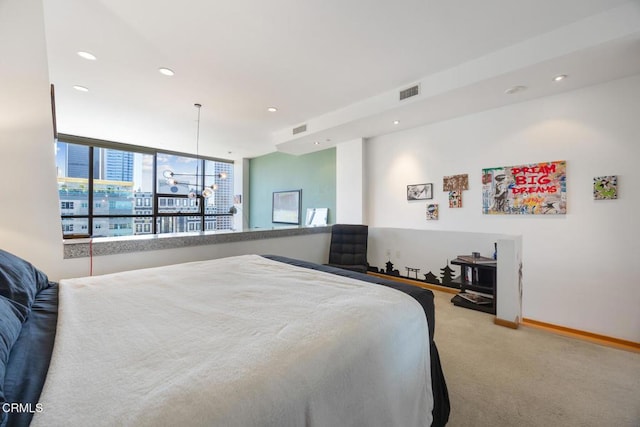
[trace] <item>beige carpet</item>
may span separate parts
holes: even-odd
[[[603,346],[526,327],[516,330],[494,325],[492,315],[454,306],[450,302],[452,294],[435,291],[436,299],[436,325],[435,340],[439,350],[451,400],[450,427],[467,426],[541,426],[550,427],[583,426],[640,427],[640,354]]]

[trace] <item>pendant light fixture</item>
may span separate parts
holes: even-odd
[[[199,155],[199,144],[200,122],[200,117],[202,104],[196,103],[194,105],[197,109],[197,118],[196,141],[196,181],[199,185],[203,185],[203,182],[198,183],[201,179],[199,173],[200,160]],[[188,197],[192,199],[197,197],[196,190],[192,190],[188,193]],[[209,195],[205,197],[210,197],[211,193]],[[199,188],[197,184],[196,189]],[[204,196],[204,190],[202,195]]]
[[[200,123],[200,114],[202,105],[198,103],[194,104],[197,109],[196,149],[196,174],[176,173],[170,170],[164,170],[163,175],[168,185],[174,186],[178,184],[186,184],[193,188],[188,192],[188,198],[193,199],[199,197],[198,188],[204,187],[200,195],[202,198],[210,198],[218,188],[216,182],[209,186],[204,186],[204,177],[213,177],[223,180],[227,178],[227,174],[224,172],[212,175],[204,174],[204,165],[203,168],[203,174],[200,176],[200,168],[201,160],[199,156],[199,145]],[[182,182],[175,178],[176,176],[195,177],[195,182]]]

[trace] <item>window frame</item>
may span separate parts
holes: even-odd
[[[157,235],[166,233],[158,233],[158,220],[163,217],[189,216],[194,217],[199,217],[200,232],[208,231],[205,224],[207,218],[216,217],[233,217],[232,213],[207,213],[205,208],[206,200],[200,193],[195,197],[199,200],[197,212],[159,212],[160,200],[165,201],[164,208],[169,207],[168,201],[172,200],[174,208],[187,207],[194,207],[195,201],[186,195],[167,194],[158,192],[158,178],[157,174],[158,162],[158,154],[162,154],[185,157],[194,159],[200,163],[200,169],[204,171],[206,161],[225,163],[233,165],[235,174],[235,162],[231,160],[140,146],[98,139],[59,133],[56,142],[87,146],[89,150],[88,159],[88,197],[86,202],[82,201],[82,204],[87,203],[87,214],[63,214],[62,209],[62,201],[59,200],[61,211],[61,222],[65,219],[88,219],[87,234],[65,234],[63,223],[61,230],[64,239],[71,239],[79,237],[92,237],[94,229],[94,220],[101,218],[132,218],[151,219],[150,224],[141,223],[143,231],[150,227],[151,233],[144,232],[136,234],[136,222],[131,226],[132,236],[139,235]],[[141,212],[129,214],[95,214],[95,203],[101,203],[94,200],[94,152],[96,148],[117,150],[153,156],[151,200],[153,198],[153,206],[149,206],[150,198],[145,198],[141,205],[150,208]],[[200,177],[198,185],[200,189],[204,188],[205,179],[204,172]],[[135,195],[132,204],[134,208],[138,206]],[[186,231],[174,231],[174,233],[187,233],[196,231],[184,230]],[[176,199],[186,199],[181,203]],[[108,238],[117,236],[103,236]]]

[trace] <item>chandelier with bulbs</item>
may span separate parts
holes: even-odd
[[[199,196],[198,191],[192,188],[193,187],[197,188],[201,185],[204,187],[200,194],[204,198],[210,198],[218,188],[218,185],[214,183],[213,185],[204,186],[204,182],[197,182],[200,179],[204,180],[205,177],[213,177],[223,180],[227,178],[227,173],[223,172],[216,174],[200,174],[199,168],[200,164],[199,149],[200,114],[201,104],[197,103],[193,105],[197,108],[197,121],[196,144],[196,174],[181,173],[177,173],[170,170],[165,170],[162,176],[166,179],[167,185],[174,186],[181,184],[189,186],[188,198],[194,199]],[[186,181],[182,181],[180,177],[195,177],[196,183],[192,182],[188,179]]]

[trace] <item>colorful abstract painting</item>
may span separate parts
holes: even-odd
[[[593,196],[595,200],[617,199],[617,175],[607,176],[594,177],[593,184]]]
[[[566,214],[566,161],[554,161],[553,162],[537,163],[517,166],[499,167],[483,169],[482,181],[483,185],[483,214]]]
[[[429,220],[438,220],[438,204],[427,204],[426,211],[426,219]]]
[[[460,174],[458,175],[447,176],[443,177],[443,191],[449,191],[447,192],[455,191],[459,192],[463,190],[468,190],[468,174]]]
[[[462,192],[460,191],[450,191],[449,194],[449,207],[452,208],[461,208],[462,206]]]

